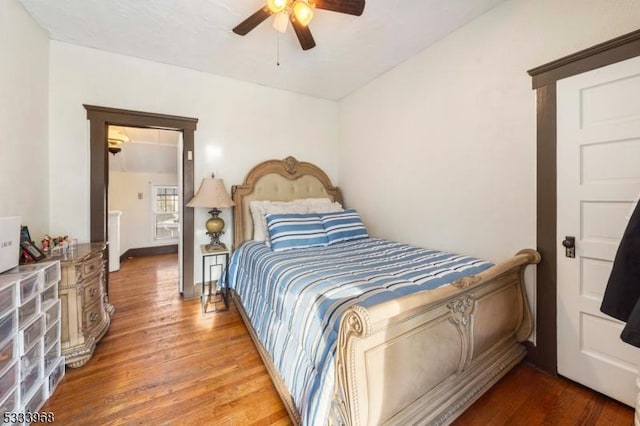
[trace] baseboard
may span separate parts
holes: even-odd
[[[133,248],[128,250],[120,256],[120,261],[123,262],[129,258],[130,258],[159,255],[164,254],[178,253],[178,247],[177,243],[172,245],[160,246],[137,248]]]

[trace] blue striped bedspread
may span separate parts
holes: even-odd
[[[419,248],[379,239],[365,238],[322,247],[315,247],[275,252],[263,243],[246,242],[233,253],[229,269],[229,284],[239,295],[245,310],[258,336],[288,388],[305,425],[326,424],[334,391],[335,373],[334,362],[340,318],[348,308],[356,304],[366,307],[409,294],[439,287],[464,276],[478,273],[490,267],[491,263],[466,256]]]

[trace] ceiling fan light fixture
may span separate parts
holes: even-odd
[[[310,23],[313,17],[313,9],[306,1],[296,0],[293,6],[293,13],[296,20],[300,25],[306,26]]]
[[[288,27],[289,19],[289,15],[285,12],[279,12],[275,17],[272,25],[274,29],[281,33],[285,33]]]
[[[122,151],[120,146],[116,146],[109,144],[108,149],[109,152],[114,155]]]
[[[274,13],[278,13],[283,11],[287,5],[288,1],[289,0],[267,0],[267,5],[270,11]]]
[[[315,41],[308,26],[314,15],[315,9],[326,10],[356,16],[361,16],[364,10],[366,0],[268,0],[259,9],[233,28],[232,32],[243,37],[273,15],[283,13],[288,16],[297,38],[300,43],[300,47],[304,50],[313,49],[316,45]],[[283,25],[278,26],[274,21],[274,27],[280,31],[286,31]]]
[[[121,147],[125,142],[129,142],[129,137],[124,133],[124,129],[122,132],[120,130],[110,127],[108,131],[108,151],[114,155],[120,152],[122,148]]]

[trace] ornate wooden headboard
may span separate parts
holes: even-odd
[[[235,203],[234,216],[234,249],[244,242],[253,238],[253,221],[249,209],[249,201],[258,200],[287,201],[304,198],[327,197],[342,204],[342,196],[339,188],[333,186],[327,174],[314,164],[306,162],[301,162],[291,156],[281,160],[270,160],[262,162],[251,169],[246,176],[242,185],[232,185],[232,197]]]

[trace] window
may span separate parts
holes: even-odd
[[[179,198],[177,186],[153,186],[153,206],[154,228],[154,239],[176,239],[179,235]]]

